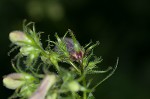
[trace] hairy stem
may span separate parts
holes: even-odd
[[[80,75],[81,73],[81,72],[78,68],[73,62],[69,61],[69,62]]]

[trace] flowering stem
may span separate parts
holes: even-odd
[[[19,98],[22,99],[57,99],[55,98],[64,99],[95,99],[93,95],[93,90],[99,85],[111,76],[115,71],[117,67],[118,63],[118,59],[115,67],[107,76],[94,86],[90,86],[91,82],[87,77],[89,77],[86,75],[109,72],[110,68],[106,70],[102,71],[96,69],[98,68],[97,64],[101,62],[102,59],[97,57],[93,54],[93,48],[100,43],[93,44],[95,45],[90,45],[91,43],[88,44],[84,47],[82,47],[78,41],[76,39],[72,31],[69,29],[65,35],[61,38],[56,34],[55,36],[57,40],[58,41],[51,41],[49,37],[48,40],[48,46],[45,48],[43,48],[40,37],[41,32],[36,33],[35,30],[34,24],[35,23],[31,22],[30,23],[26,25],[24,23],[23,27],[23,31],[14,31],[9,34],[9,39],[10,37],[11,42],[20,48],[19,52],[12,61],[17,63],[16,64],[16,68],[12,62],[12,66],[16,72],[4,77],[3,82],[4,84],[7,88],[15,90],[15,95],[14,93],[13,98],[21,97]],[[66,68],[59,66],[59,63],[63,63],[71,65],[68,67],[70,68]],[[66,37],[66,35],[69,31],[71,38]],[[28,26],[33,24],[33,29],[30,29]],[[49,68],[50,65],[54,66],[54,72],[53,69]],[[9,52],[11,52],[15,49],[18,47],[16,47]],[[41,78],[45,78],[42,80],[41,82]],[[41,70],[42,68],[43,65],[43,71]],[[53,47],[51,49],[51,46],[55,46]],[[22,57],[26,57],[27,58],[22,58]],[[23,67],[27,66],[27,68]],[[89,86],[91,87],[93,88],[89,88]]]

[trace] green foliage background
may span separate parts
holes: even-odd
[[[9,90],[2,86],[2,75],[9,74],[12,70],[10,60],[13,56],[14,52],[9,58],[6,53],[10,50],[9,46],[10,42],[8,38],[9,31],[18,30],[22,30],[22,23],[24,19],[36,22],[37,31],[43,31],[46,33],[42,35],[43,42],[45,42],[44,39],[47,39],[47,35],[50,34],[52,40],[55,32],[58,32],[58,34],[63,36],[66,31],[69,28],[73,30],[75,34],[81,45],[85,45],[91,40],[95,41],[99,40],[101,45],[94,49],[97,56],[102,56],[104,60],[101,66],[105,68],[109,65],[114,67],[117,57],[121,58],[120,59],[117,71],[115,73],[111,78],[98,87],[95,93],[96,99],[149,99],[150,97],[150,59],[150,30],[149,26],[150,20],[150,1],[148,0],[98,0],[0,0],[0,56],[0,73],[1,79],[0,94],[0,98],[5,99],[13,93]],[[99,80],[103,74],[99,77],[94,77]]]

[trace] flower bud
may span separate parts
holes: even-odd
[[[31,61],[39,56],[40,50],[36,49],[35,47],[29,46],[24,46],[20,48],[21,55],[22,54],[25,56],[29,56],[29,57]]]
[[[81,47],[78,41],[76,39],[75,44],[73,40],[74,39],[68,38],[65,37],[65,38],[61,40],[66,44],[67,51],[69,52],[70,56],[71,59],[76,60],[80,60],[83,56],[84,53],[83,52],[81,49]],[[58,52],[60,54],[66,53],[61,51],[60,50],[58,46],[57,47],[56,45],[54,50]]]
[[[4,77],[3,82],[4,86],[8,88],[9,89],[15,89],[21,87],[24,83],[25,85],[26,80],[30,80],[28,81],[32,80],[31,81],[34,79],[31,75],[19,73],[12,73]]]
[[[81,47],[79,43],[75,38],[75,40],[70,38],[65,38],[64,40],[66,44],[67,49],[70,54],[71,59],[76,60],[80,60],[83,56],[83,50],[82,52]]]
[[[28,36],[24,33],[21,31],[13,31],[9,34],[9,38],[11,42],[17,45],[21,46],[25,45],[25,41],[27,43],[31,43],[32,42]]]
[[[55,84],[56,80],[56,76],[54,75],[47,75],[43,80],[41,83],[41,84],[35,92],[29,99],[45,99],[45,97],[49,89]]]
[[[84,53],[81,51],[77,52],[75,52],[71,54],[71,58],[74,60],[80,60],[83,56]]]
[[[25,82],[24,81],[16,80],[13,79],[9,77],[7,77],[3,79],[3,83],[6,88],[11,89],[15,89],[21,87]]]
[[[24,46],[20,48],[20,52],[24,55],[26,56],[32,53],[33,51],[34,53],[35,48],[31,46]]]
[[[79,91],[81,86],[80,86],[78,82],[74,81],[70,81],[72,82],[69,82],[68,87],[70,90],[70,91],[75,92]]]
[[[64,38],[64,41],[66,45],[68,52],[71,53],[75,52],[73,40],[70,38]],[[78,44],[79,46],[79,41]]]

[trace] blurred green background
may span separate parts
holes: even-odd
[[[95,95],[96,99],[150,99],[150,26],[150,0],[0,0],[0,56],[0,71],[1,80],[0,91],[0,99],[5,99],[14,92],[7,89],[2,85],[2,76],[7,74],[13,71],[11,66],[10,59],[16,54],[14,53],[9,57],[6,55],[10,48],[9,49],[10,42],[8,38],[9,32],[15,30],[22,30],[22,23],[24,19],[36,22],[36,27],[37,31],[43,31],[46,33],[42,35],[43,42],[45,42],[48,34],[50,34],[52,39],[55,32],[58,32],[59,36],[63,36],[67,29],[72,29],[80,42],[83,46],[91,40],[96,43],[97,39],[102,44],[95,49],[95,53],[97,56],[101,56],[104,60],[100,66],[114,66],[116,62],[116,58],[119,57],[120,59],[117,71],[115,73],[112,77],[97,88]],[[101,79],[97,77],[97,80]]]

